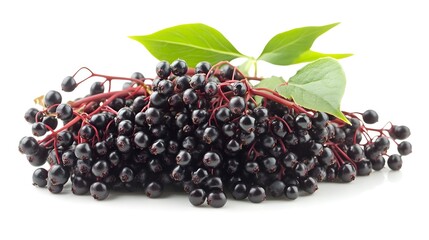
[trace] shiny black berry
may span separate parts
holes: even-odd
[[[402,159],[400,155],[396,154],[393,154],[388,158],[387,163],[390,169],[394,170],[398,170],[401,169],[402,165]]]
[[[372,110],[366,110],[362,115],[362,117],[365,123],[369,124],[373,124],[377,122],[378,122],[378,115],[376,111]]]
[[[167,79],[168,77],[171,73],[171,69],[170,64],[166,61],[160,61],[156,66],[156,74],[162,79]]]
[[[172,73],[177,76],[182,76],[186,74],[188,69],[186,62],[180,59],[173,61],[170,66],[171,68]]]
[[[206,194],[204,190],[200,188],[199,189],[195,189],[189,193],[189,200],[191,204],[195,206],[199,206],[203,204],[205,202],[206,198]]]

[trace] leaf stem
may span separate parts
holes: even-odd
[[[246,79],[249,80],[261,81],[265,78],[257,77],[245,76]]]
[[[257,60],[255,59],[253,60],[254,68],[254,77],[257,77],[258,76],[257,71],[257,67],[258,69],[257,64]]]

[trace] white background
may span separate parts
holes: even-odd
[[[250,3],[227,1],[114,1],[72,1],[65,3],[58,1],[0,1],[0,71],[2,112],[1,117],[1,160],[0,239],[17,239],[23,237],[34,239],[105,239],[111,237],[124,239],[156,237],[160,239],[254,239],[289,239],[294,237],[318,239],[329,238],[359,239],[382,237],[386,239],[428,235],[424,228],[427,224],[428,207],[427,186],[428,161],[427,156],[427,88],[424,84],[428,83],[428,12],[422,1],[307,1],[257,1]],[[342,108],[351,111],[363,111],[368,108],[375,108],[379,113],[381,122],[391,121],[409,126],[412,131],[413,154],[404,158],[403,170],[394,173],[387,169],[359,179],[350,184],[320,184],[319,190],[313,196],[303,197],[295,201],[273,200],[258,204],[230,200],[223,209],[199,208],[192,207],[185,196],[168,196],[154,201],[140,195],[117,195],[104,202],[93,201],[90,196],[76,197],[68,191],[57,196],[31,185],[31,175],[34,170],[16,150],[20,137],[30,134],[30,128],[22,118],[25,110],[33,106],[32,99],[52,89],[60,89],[61,78],[71,74],[81,66],[87,66],[97,72],[113,75],[129,76],[133,71],[141,71],[147,76],[153,76],[156,60],[139,44],[126,36],[148,34],[166,27],[190,22],[201,22],[217,28],[243,53],[257,56],[265,44],[273,35],[292,28],[310,25],[321,25],[337,22],[343,22],[317,40],[312,49],[323,52],[353,52],[355,56],[341,61],[346,73],[348,82]],[[291,76],[300,66],[272,68],[262,63],[260,73],[265,76],[276,75]],[[71,99],[74,95],[63,95]]]

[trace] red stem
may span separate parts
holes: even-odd
[[[264,89],[261,90],[257,88],[250,88],[249,91],[252,95],[256,95],[273,101],[281,104],[289,108],[290,108],[294,109],[300,113],[304,113],[308,115],[308,116],[312,116],[312,114],[311,114],[303,108],[295,103],[281,97],[277,94],[273,94],[273,92],[271,91],[264,91]]]
[[[339,145],[332,145],[335,147],[339,154],[340,154],[349,162],[354,166],[357,171],[357,166],[354,162],[354,161],[350,159],[348,155],[337,146]]]
[[[70,103],[70,106],[74,108],[77,107],[81,106],[83,104],[88,103],[94,101],[98,101],[106,98],[110,98],[111,96],[116,95],[116,97],[124,97],[129,95],[131,90],[136,88],[129,88],[124,90],[104,93],[93,95]],[[146,95],[148,93],[143,89],[141,89],[140,91],[135,94],[142,94]]]

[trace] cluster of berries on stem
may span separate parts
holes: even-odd
[[[380,129],[372,128],[367,125],[378,122],[378,114],[373,110],[357,113],[344,112],[351,124],[347,124],[329,114],[306,109],[283,97],[273,90],[251,86],[250,80],[261,80],[244,76],[238,69],[227,62],[221,62],[213,66],[206,62],[201,62],[194,68],[189,68],[184,60],[177,60],[172,63],[162,61],[156,65],[156,78],[150,79],[137,72],[129,78],[109,76],[95,73],[87,68],[81,68],[72,76],[66,77],[61,84],[62,91],[70,92],[83,83],[96,77],[105,80],[92,82],[88,96],[63,104],[61,93],[51,90],[43,98],[43,109],[30,108],[25,114],[25,120],[31,124],[33,136],[23,137],[19,143],[19,151],[25,154],[30,164],[38,167],[48,163],[50,168],[37,168],[33,174],[33,184],[42,187],[47,187],[53,193],[60,193],[69,181],[73,193],[79,195],[91,194],[98,201],[108,197],[110,191],[142,191],[150,198],[160,197],[165,188],[180,189],[188,193],[190,203],[196,206],[206,203],[214,208],[226,205],[227,193],[237,200],[247,199],[251,202],[258,203],[269,197],[283,197],[294,200],[301,194],[313,194],[318,188],[318,181],[351,182],[358,176],[368,175],[374,170],[381,170],[387,164],[393,171],[402,168],[402,157],[412,152],[412,145],[407,141],[401,141],[409,137],[410,131],[407,126],[388,124]],[[116,91],[111,90],[112,81],[124,81],[122,90]],[[77,82],[76,75],[83,70],[91,72],[89,76]],[[387,154],[391,143],[395,144],[399,154]],[[256,97],[263,98],[260,103]]]

